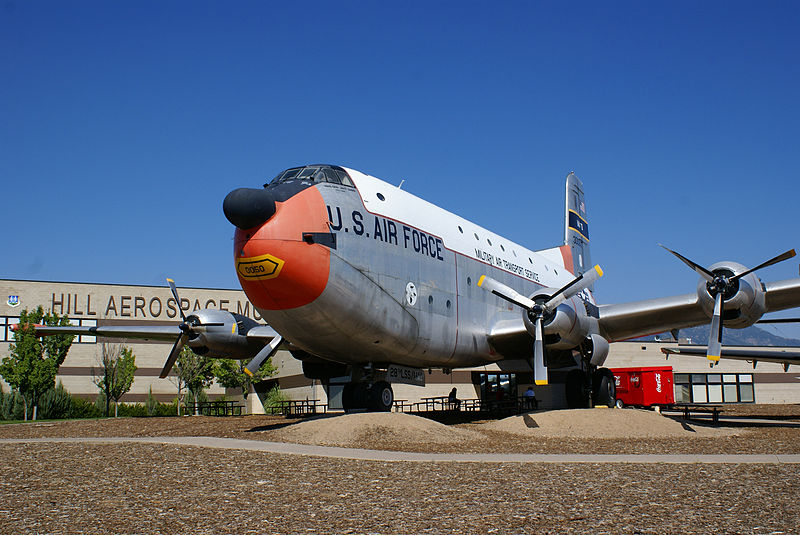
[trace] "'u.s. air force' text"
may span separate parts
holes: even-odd
[[[377,240],[404,248],[440,261],[444,261],[443,252],[445,248],[441,239],[418,230],[372,214],[367,214],[367,219],[359,210],[353,210],[350,215],[350,224],[343,222],[341,207],[327,206],[331,230],[337,232],[341,231],[348,233],[352,230],[354,235]]]

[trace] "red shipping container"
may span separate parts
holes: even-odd
[[[617,407],[622,407],[628,405],[642,407],[648,407],[656,405],[670,405],[674,403],[673,373],[671,365],[661,367],[646,367],[616,368],[610,369],[615,378],[616,389]]]

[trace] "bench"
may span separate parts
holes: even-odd
[[[669,408],[682,412],[684,419],[688,420],[691,419],[691,413],[710,413],[713,424],[718,424],[719,420],[719,415],[722,411],[722,405],[704,404],[673,404]]]

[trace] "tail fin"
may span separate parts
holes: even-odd
[[[589,234],[586,211],[583,184],[574,173],[570,172],[566,178],[565,208],[564,246],[570,248],[572,259],[572,271],[575,276],[583,273],[592,267],[589,243]]]

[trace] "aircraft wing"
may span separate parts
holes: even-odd
[[[697,293],[686,294],[626,303],[598,306],[596,316],[599,334],[610,342],[615,342],[643,336],[702,325],[710,323],[711,319],[701,308]],[[520,316],[519,320],[504,320],[492,325],[488,338],[492,348],[505,358],[529,358],[533,341]],[[796,307],[800,304],[800,278],[764,283],[766,311],[771,312]],[[721,356],[727,357],[727,352]]]
[[[779,363],[786,365],[789,364],[800,364],[800,348],[797,350],[789,350],[783,349],[769,350],[753,348],[727,348],[723,347],[721,357],[730,359],[751,361],[755,362],[760,361]],[[688,346],[668,347],[661,348],[661,351],[666,355],[675,355],[706,356],[707,346],[701,345],[686,345]]]
[[[36,334],[42,336],[65,334],[96,336],[110,338],[123,338],[166,341],[173,341],[182,333],[178,325],[170,326],[54,326],[36,325]]]
[[[709,323],[711,319],[702,310],[696,293],[620,304],[599,306],[599,320],[600,333],[610,342],[614,342],[667,331],[692,327]],[[800,303],[800,278],[764,283],[766,313],[797,307]]]
[[[271,326],[267,325],[260,325],[250,329],[246,335],[248,339],[259,339],[264,341],[268,343],[273,339],[279,335]]]

